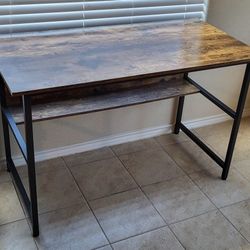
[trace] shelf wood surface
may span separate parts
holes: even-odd
[[[159,78],[151,79],[142,85],[135,88],[122,89],[118,91],[100,91],[104,93],[91,95],[81,98],[72,99],[69,94],[66,99],[59,95],[58,94],[57,101],[48,101],[44,103],[40,100],[36,100],[37,104],[32,105],[32,118],[34,122],[39,121],[75,115],[112,109],[134,105],[157,101],[180,96],[193,94],[200,91],[181,77],[171,78],[166,77],[164,78]],[[11,112],[16,123],[21,125],[24,121],[22,107],[12,107]],[[128,87],[133,83],[126,83]]]

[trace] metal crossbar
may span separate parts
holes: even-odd
[[[247,64],[243,81],[240,94],[236,111],[233,110],[213,95],[206,90],[201,86],[189,77],[187,74],[184,76],[186,80],[195,86],[200,90],[200,93],[220,108],[226,113],[232,117],[234,121],[227,149],[226,156],[224,161],[203,142],[186,127],[181,121],[183,111],[184,103],[184,96],[179,97],[179,102],[177,111],[177,115],[174,133],[178,134],[181,129],[190,139],[191,139],[212,158],[217,164],[223,168],[222,176],[221,177],[223,181],[227,179],[231,163],[236,142],[238,132],[242,116],[247,95],[249,87],[250,79],[250,64]]]
[[[209,92],[197,83],[189,77],[188,76],[184,78],[188,81],[188,82],[192,84],[200,90],[200,93],[208,99],[218,107],[234,119],[236,115],[235,111],[233,110],[221,101],[216,97]]]

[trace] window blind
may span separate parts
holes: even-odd
[[[197,19],[204,19],[206,15],[206,5],[207,0],[84,0],[0,0],[0,34],[8,34],[39,31],[75,29],[107,25],[127,24],[144,22],[161,21],[196,18]]]

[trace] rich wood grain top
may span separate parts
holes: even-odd
[[[68,88],[90,84],[141,78],[143,77],[186,72],[239,64],[250,62],[250,47],[236,40],[225,33],[206,23],[159,23],[150,24],[123,26],[108,28],[91,29],[82,34],[41,37],[32,37],[9,39],[0,39],[0,71],[5,80],[12,95],[32,94],[53,91],[57,89]]]

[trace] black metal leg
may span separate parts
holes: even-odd
[[[27,157],[28,175],[29,179],[30,201],[30,205],[31,213],[30,213],[32,225],[33,235],[35,237],[39,235],[39,228],[38,215],[37,200],[36,179],[35,167],[34,150],[33,134],[32,117],[31,101],[31,97],[27,96],[23,96],[23,106],[25,122],[24,126],[25,126],[26,145],[27,147]]]
[[[180,96],[179,99],[178,107],[177,111],[177,115],[176,120],[174,131],[175,134],[179,134],[181,123],[182,116],[184,104],[185,96]]]
[[[223,172],[221,177],[223,180],[227,180],[228,174],[232,159],[235,146],[238,132],[243,112],[247,95],[249,87],[250,79],[250,64],[248,64],[246,68],[246,69],[243,81],[240,95],[237,107],[236,114],[233,125],[232,129],[229,143],[226,155],[224,167],[223,168]]]
[[[184,104],[185,98],[185,96],[180,96],[179,98],[177,112],[176,117],[176,121],[174,130],[174,134],[179,134],[180,130],[183,111]],[[185,73],[184,75],[184,79],[188,77],[188,73]]]
[[[39,235],[38,213],[37,202],[36,179],[35,169],[34,150],[33,136],[32,119],[31,101],[31,97],[27,96],[23,96],[23,103],[25,123],[25,132],[26,140],[25,142],[20,132],[8,107],[5,94],[4,86],[1,81],[0,89],[1,105],[2,123],[3,121],[4,136],[6,155],[6,159],[7,165],[12,177],[14,183],[23,201],[24,206],[29,216],[31,222],[32,228],[32,233],[34,237]],[[17,143],[23,155],[28,167],[28,177],[29,181],[30,199],[28,196],[26,191],[12,158],[11,151],[11,147],[9,138],[9,134],[10,130],[12,132]]]
[[[1,108],[2,119],[4,139],[6,156],[7,167],[11,174],[14,183],[23,201],[24,206],[28,214],[31,221],[32,227],[32,232],[34,237],[39,235],[38,214],[37,203],[36,182],[35,167],[34,154],[33,135],[32,124],[31,101],[30,97],[23,96],[23,101],[25,121],[26,144],[13,118],[11,113],[8,108],[8,105],[6,101],[6,93],[4,87],[3,79],[1,77],[0,82],[0,86]],[[11,155],[11,148],[9,134],[10,130],[8,129],[10,128],[25,159],[27,163],[28,167],[29,186],[30,192],[30,200],[26,191],[21,179],[17,171]]]
[[[184,97],[180,97],[175,128],[175,133],[178,134],[180,129],[191,139],[212,158],[223,169],[221,178],[225,180],[227,179],[232,159],[237,137],[242,116],[248,91],[250,82],[250,64],[247,65],[242,85],[239,99],[236,112],[233,110],[197,83],[193,80],[186,74],[184,76],[185,80],[197,87],[201,91],[199,92],[226,113],[234,119],[234,121],[228,146],[226,156],[224,161],[210,148],[203,142],[184,125],[181,121],[182,114],[184,101]]]
[[[3,132],[4,138],[5,151],[6,159],[7,171],[10,172],[9,161],[10,163],[11,157],[11,150],[10,143],[9,130],[8,123],[4,115],[2,110],[1,109],[2,119]],[[1,77],[0,89],[1,105],[1,107],[6,107],[6,102],[5,91],[3,81]]]

